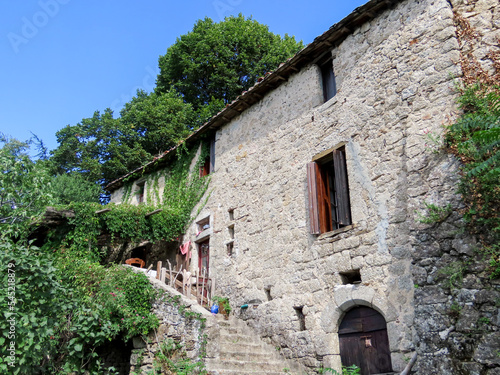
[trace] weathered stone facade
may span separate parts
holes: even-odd
[[[133,347],[130,359],[130,373],[145,374],[150,373],[161,363],[157,357],[161,350],[161,344],[170,342],[182,345],[180,351],[195,364],[203,357],[205,334],[202,320],[211,319],[211,314],[196,303],[187,298],[158,280],[151,278],[151,282],[156,289],[165,293],[153,303],[153,313],[157,315],[160,324],[157,330],[149,334],[145,340],[139,336],[132,339]],[[199,318],[187,316],[180,311],[181,308],[186,311],[199,315]],[[174,297],[178,298],[178,303],[173,303],[166,298],[170,299]],[[146,271],[131,267],[137,272]],[[179,356],[171,359],[178,360],[182,358]]]
[[[402,371],[413,352],[420,354],[414,369],[418,374],[499,374],[500,362],[498,355],[499,285],[488,281],[483,266],[475,268],[475,240],[463,232],[464,225],[459,216],[460,198],[456,193],[459,165],[453,157],[436,151],[427,134],[439,136],[458,114],[454,78],[461,76],[460,53],[453,11],[463,14],[484,36],[484,42],[477,51],[478,59],[492,70],[485,57],[490,47],[497,48],[500,31],[500,8],[497,1],[399,0],[348,33],[341,41],[326,52],[332,56],[337,88],[337,95],[324,104],[320,70],[314,59],[255,103],[215,132],[215,168],[203,207],[183,238],[196,244],[208,238],[210,242],[210,276],[216,280],[217,294],[229,296],[233,307],[251,302],[258,307],[236,312],[264,337],[281,348],[286,355],[313,369],[322,366],[340,369],[339,326],[345,313],[355,306],[369,306],[382,314],[386,321],[393,371]],[[345,145],[352,225],[317,236],[310,233],[306,166],[315,156],[340,145]],[[424,201],[443,207],[450,204],[453,212],[440,223],[422,224],[418,212],[424,212]],[[445,270],[452,270],[459,260],[470,264],[462,288],[452,289],[444,287]],[[352,283],[343,278],[346,272],[359,270],[360,282]],[[197,223],[207,218],[211,228],[200,233]],[[198,253],[194,250],[192,268],[198,267]],[[113,192],[113,201],[119,202],[121,192]]]

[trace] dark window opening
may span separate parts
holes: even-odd
[[[359,268],[358,270],[353,270],[345,272],[340,272],[340,274],[343,285],[353,284],[357,284],[361,283],[361,276]]]
[[[266,295],[267,300],[270,301],[273,299],[271,295],[271,286],[269,286],[265,288],[264,291]]]
[[[137,184],[137,186],[138,189],[136,195],[137,193],[137,199],[138,203],[144,203],[145,187],[145,182],[144,182]]]
[[[198,223],[197,221],[198,231],[202,231],[210,228],[210,217],[205,217],[207,218],[200,220]]]
[[[334,150],[318,160],[308,163],[307,168],[308,191],[309,196],[310,225],[312,234],[320,234],[344,227],[352,224],[348,183],[347,169],[345,151],[345,146]]]
[[[335,77],[333,69],[333,59],[329,59],[321,64],[320,65],[322,79],[323,93],[324,102],[325,102],[332,98],[336,95],[336,84]]]
[[[298,318],[299,322],[299,330],[301,331],[305,331],[306,329],[305,320],[305,316],[303,312],[303,306],[297,306],[299,307],[294,307],[294,309]]]
[[[232,225],[228,227],[228,231],[230,239],[234,239],[234,225]]]
[[[234,221],[234,209],[229,209],[228,211],[229,219],[230,221]]]
[[[207,175],[211,173],[213,173],[215,164],[215,138],[213,138],[208,142],[210,142],[209,151],[209,153],[205,158],[201,167],[200,168],[200,177],[206,176]]]
[[[232,256],[234,251],[234,244],[235,243],[231,242],[226,245],[227,249],[227,254],[228,256]]]

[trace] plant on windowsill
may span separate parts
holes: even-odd
[[[230,314],[232,310],[229,301],[228,297],[224,297],[214,296],[213,295],[212,300],[215,304],[219,306],[219,313],[221,313],[227,319],[229,318],[229,314]]]

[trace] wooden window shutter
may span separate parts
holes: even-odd
[[[335,183],[335,189],[337,208],[337,219],[339,224],[344,226],[352,224],[351,218],[347,172],[347,167],[345,157],[345,151],[341,149],[333,150],[334,170],[335,175],[334,179]]]
[[[318,179],[320,176],[320,170],[318,164],[314,162],[307,163],[307,179],[309,202],[309,208],[310,230],[311,234],[321,234],[320,225],[319,206],[318,202],[319,192]]]

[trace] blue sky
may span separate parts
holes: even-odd
[[[138,88],[150,91],[154,88],[158,67],[158,59],[179,36],[190,31],[197,20],[207,17],[220,22],[225,16],[243,14],[269,26],[270,31],[282,35],[286,33],[307,44],[366,1],[362,0],[266,0],[142,0],[120,0],[6,0],[0,6],[0,132],[22,140],[28,139],[33,131],[51,150],[57,147],[55,132],[67,125],[73,125],[97,111],[112,108],[117,116],[124,103],[130,100]]]

